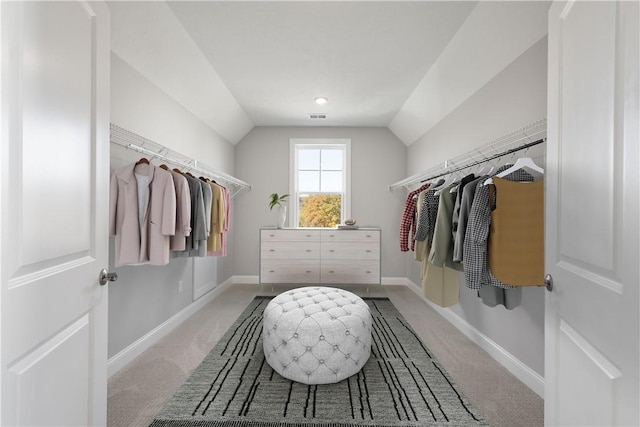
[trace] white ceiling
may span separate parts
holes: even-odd
[[[491,9],[504,2],[428,1],[344,1],[226,1],[124,2],[117,1],[109,3],[112,14],[112,51],[124,60],[233,144],[237,143],[253,126],[365,126],[388,127],[408,146],[426,131],[411,109],[414,98],[439,59],[446,57],[449,64],[468,67],[454,52],[447,52],[447,47],[456,44],[455,36],[466,22],[473,22],[474,14],[497,15]],[[318,96],[326,96],[330,101],[322,107],[312,101]],[[327,113],[327,119],[308,119],[308,113]],[[431,102],[428,89],[421,97],[421,102]],[[534,7],[537,2],[505,2]],[[479,88],[475,86],[465,89],[464,98]],[[526,12],[523,16],[523,26],[532,19]],[[476,48],[466,40],[466,49],[472,51]],[[439,112],[440,116],[449,112],[453,106]],[[436,92],[447,91],[447,87],[436,87]],[[447,82],[454,90],[457,82]],[[531,40],[525,40],[523,46],[532,44]],[[416,126],[412,132],[410,122],[415,122]],[[474,73],[473,68],[462,72]]]

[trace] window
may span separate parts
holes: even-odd
[[[327,227],[334,228],[350,215],[350,139],[291,138],[290,142],[291,146],[291,210],[290,219],[292,227]]]

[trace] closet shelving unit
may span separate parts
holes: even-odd
[[[132,151],[142,154],[147,157],[149,161],[157,159],[173,167],[179,168],[184,173],[189,172],[196,176],[203,176],[211,179],[227,187],[235,188],[231,195],[232,199],[241,192],[251,190],[251,185],[239,179],[225,173],[217,171],[210,167],[196,160],[185,156],[162,145],[121,127],[113,124],[110,125],[110,139],[111,143]]]
[[[540,144],[546,141],[546,129],[547,123],[546,118],[543,118],[508,134],[492,141],[474,150],[445,161],[444,164],[440,164],[432,167],[420,173],[408,177],[389,186],[389,191],[395,191],[401,189],[411,190],[417,184],[428,181],[473,167]]]

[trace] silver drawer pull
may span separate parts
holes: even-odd
[[[275,237],[275,235],[274,234],[270,234],[270,237]]]
[[[366,235],[367,239],[368,238],[372,237],[372,235]]]
[[[270,273],[274,273],[276,271],[274,270],[269,270]]]
[[[372,272],[370,271],[366,271],[367,274],[370,274]]]
[[[307,249],[306,252],[311,252],[311,250],[309,249]]]
[[[330,234],[329,237],[333,237],[332,238],[336,236],[332,234]]]
[[[329,273],[334,273],[334,271],[332,270],[330,270]]]
[[[367,253],[371,253],[373,251],[369,250],[366,250]]]
[[[330,252],[334,252],[336,251],[332,249],[330,250],[328,251]]]
[[[308,234],[307,233],[306,237],[312,237],[312,235]]]
[[[310,273],[313,271],[307,270],[306,273]]]
[[[272,252],[275,252],[275,249],[271,249],[268,251]]]

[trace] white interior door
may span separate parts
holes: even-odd
[[[549,22],[548,149],[546,175],[546,269],[553,277],[555,287],[546,300],[545,425],[588,426],[640,425],[639,406],[639,319],[640,241],[639,180],[640,171],[639,138],[639,28],[640,14],[638,2],[576,2],[554,3],[550,9]]]
[[[1,290],[1,425],[106,425],[106,387],[107,299],[106,288],[98,284],[99,270],[108,265],[109,93],[109,19],[106,4],[98,2],[4,2],[0,3],[1,33],[1,165],[0,210],[2,243],[0,257]]]

